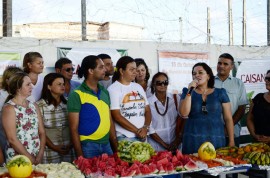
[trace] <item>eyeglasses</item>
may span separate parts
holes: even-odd
[[[163,86],[168,86],[169,83],[168,80],[164,80],[166,81],[156,81],[156,86],[160,86],[165,85]]]
[[[265,81],[266,81],[270,82],[270,77],[265,77]]]
[[[206,106],[206,101],[203,101],[202,104],[202,110],[203,114],[206,114],[204,115],[208,114],[208,112]]]
[[[73,67],[71,68],[62,69],[65,70],[67,72],[73,71],[72,72],[75,70]]]

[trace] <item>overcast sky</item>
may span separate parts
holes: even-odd
[[[87,20],[97,22],[106,22],[111,21],[136,25],[144,27],[144,33],[143,37],[145,40],[180,41],[180,28],[179,17],[182,17],[182,41],[185,43],[207,43],[206,31],[207,21],[207,7],[210,7],[211,44],[229,44],[228,25],[228,0],[86,0],[87,6]],[[38,22],[44,22],[81,21],[81,0],[12,0],[13,4],[13,24],[20,24]],[[247,45],[266,45],[267,39],[266,0],[246,0],[247,28]],[[242,0],[232,0],[233,25],[234,41],[234,45],[241,45],[242,41]],[[1,11],[1,20],[2,18],[2,10]],[[2,8],[2,0],[0,6]]]

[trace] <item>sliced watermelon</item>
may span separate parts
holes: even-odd
[[[108,165],[115,167],[116,166],[116,162],[114,158],[115,157],[109,157],[107,161]]]
[[[151,173],[151,171],[148,165],[144,165],[140,167],[140,170],[143,175],[147,175]]]
[[[176,156],[173,156],[171,162],[174,163],[178,162],[178,160]]]
[[[170,161],[166,166],[167,171],[170,175],[170,173],[174,173],[175,171],[175,169],[172,163]]]
[[[156,164],[153,164],[153,163],[149,165],[149,168],[151,172],[149,173],[151,174],[155,174],[159,172],[159,170],[157,168]]]
[[[167,165],[169,162],[167,158],[166,157],[162,159],[158,161],[157,160],[157,164]]]
[[[131,177],[135,175],[136,171],[135,170],[131,170],[123,169],[121,172],[121,177]]]
[[[197,166],[196,163],[191,160],[186,164],[185,164],[184,168],[187,170],[194,170],[199,168]]]
[[[104,153],[101,155],[101,160],[103,161],[107,161],[108,157],[109,157],[108,154]]]
[[[158,165],[157,164],[157,169],[160,171],[157,173],[162,174],[166,173],[166,172],[162,164]]]
[[[176,156],[178,160],[182,160],[183,159],[183,155],[181,151],[177,149],[176,152]]]

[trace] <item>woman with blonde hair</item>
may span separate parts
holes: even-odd
[[[21,68],[13,66],[10,66],[5,69],[5,70],[2,77],[2,89],[0,91],[0,142],[2,150],[4,151],[5,148],[7,143],[6,140],[6,136],[3,129],[2,122],[2,108],[9,94],[8,93],[8,82],[11,76],[18,72],[23,72],[23,70]]]
[[[32,86],[31,80],[26,73],[18,72],[13,75],[9,80],[8,86],[9,88],[9,95],[6,100],[6,103],[3,108],[2,118],[3,126],[7,138],[8,144],[5,150],[6,157],[7,161],[16,155],[21,154],[26,156],[30,159],[33,164],[39,164],[42,160],[45,144],[46,138],[40,111],[37,105],[26,99],[31,95],[33,87]]]
[[[31,80],[32,85],[33,83],[33,88],[31,96],[28,98],[30,101],[35,102],[39,100],[41,96],[41,92],[43,84],[43,80],[44,80],[43,76],[39,75],[43,72],[44,65],[43,58],[40,53],[36,52],[29,52],[25,54],[23,61],[23,71],[27,73]]]

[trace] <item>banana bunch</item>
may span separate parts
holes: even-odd
[[[243,159],[252,164],[263,165],[269,165],[270,163],[270,152],[263,152],[253,151],[255,152],[250,152],[245,154]]]

